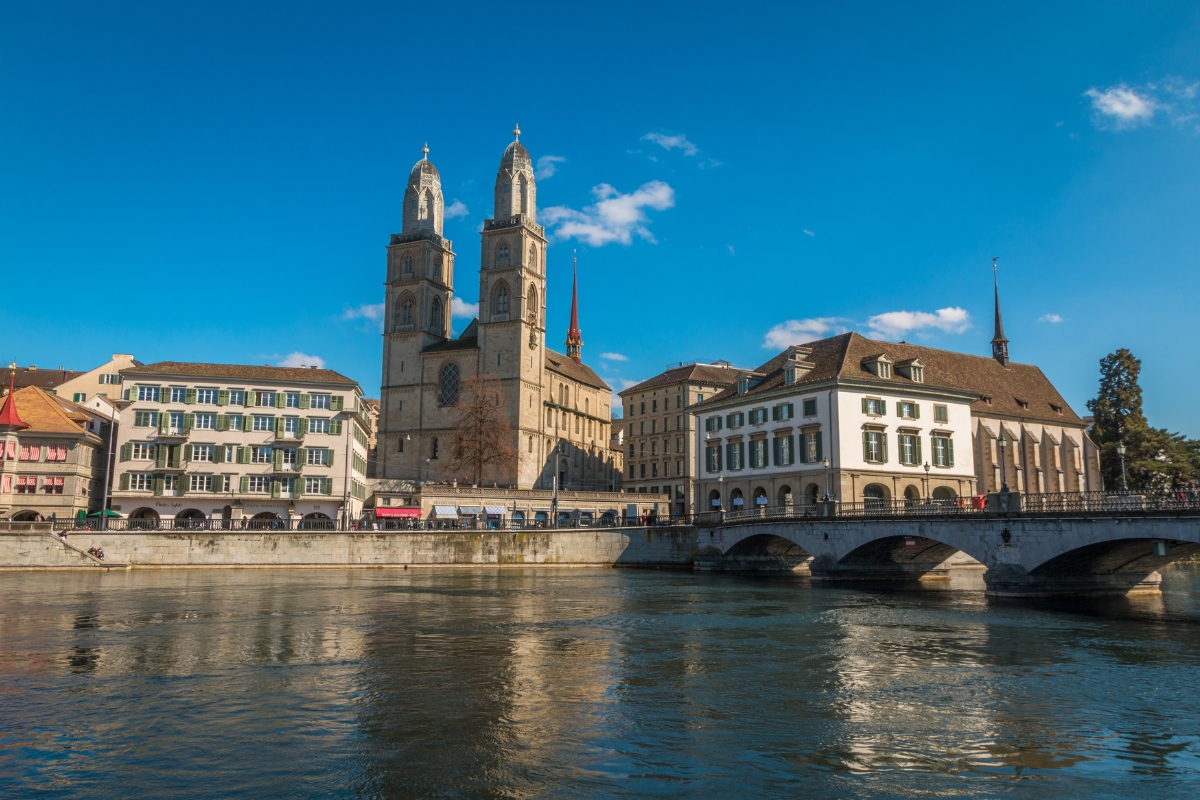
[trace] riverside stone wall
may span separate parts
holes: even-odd
[[[426,532],[231,532],[209,531],[185,532],[72,532],[69,546],[85,551],[94,545],[105,550],[105,565],[128,565],[136,567],[297,567],[485,565],[671,566],[690,567],[697,542],[692,529],[594,529],[448,533]],[[56,537],[48,533],[0,532],[0,568],[70,567],[62,553],[55,553]]]

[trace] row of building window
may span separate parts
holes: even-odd
[[[161,466],[171,465],[177,467],[183,462],[275,464],[277,468],[294,468],[299,463],[315,466],[332,466],[336,452],[329,448],[286,448],[263,446],[247,446],[193,444],[180,447],[153,443],[129,442],[122,446],[121,461],[154,461]],[[359,472],[365,474],[365,461]],[[354,467],[359,468],[356,461]]]
[[[231,491],[230,487],[235,476],[206,474],[197,474],[184,476],[149,473],[126,473],[121,476],[121,491],[151,492],[157,495],[177,496],[182,493],[194,492],[201,493],[217,493]],[[242,494],[269,494],[275,497],[289,497],[297,495],[297,487],[305,495],[332,495],[332,478],[308,477],[301,478],[265,475],[241,476],[238,485],[238,492]]]
[[[675,407],[677,410],[684,407],[684,395],[681,393],[675,397]],[[659,409],[659,402],[656,398],[650,401],[650,409],[649,413],[658,413]],[[635,416],[635,405],[631,403],[626,407],[625,416],[630,417]],[[647,406],[646,402],[640,402],[637,406],[641,415],[647,414]],[[663,398],[662,405],[663,412],[669,410],[670,398]],[[695,394],[695,402],[699,403],[703,401],[704,397],[702,393]]]
[[[824,460],[822,432],[817,430],[800,433],[798,443],[796,435],[778,436],[772,438],[769,455],[767,438],[755,439],[748,442],[729,442],[724,445],[714,444],[706,446],[706,472],[713,473],[728,470],[741,470],[748,465],[752,468],[766,468],[772,463],[776,466],[788,466],[798,463],[820,463]]]
[[[654,434],[658,433],[657,418],[648,421],[651,423],[649,431],[646,430],[646,421],[641,421],[638,423],[638,435]],[[675,415],[675,430],[684,430],[690,415],[685,413],[680,415]],[[666,432],[670,430],[670,417],[663,417],[663,423],[662,432]],[[628,428],[628,435],[632,437],[635,433],[635,424],[630,422]]]
[[[899,463],[906,466],[917,466],[923,463],[921,436],[915,432],[907,432],[901,431],[896,434],[898,449]],[[863,459],[869,463],[887,463],[889,459],[887,432],[882,431],[868,430],[863,432]],[[935,433],[931,438],[931,465],[939,467],[954,467],[953,439],[949,436]]]
[[[659,462],[651,462],[649,465],[651,474],[647,475],[647,464],[643,463],[639,465],[629,464],[629,479],[641,478],[642,479],[659,477]],[[685,476],[684,461],[677,458],[675,462],[675,476]],[[669,477],[671,474],[670,469],[671,465],[670,461],[662,461],[662,477]],[[636,471],[641,474],[635,474]]]
[[[308,434],[322,434],[341,435],[343,420],[324,418],[279,417],[263,415],[245,415],[178,412],[134,411],[134,427],[158,428],[166,432],[183,434],[195,430],[262,432],[273,433],[281,437],[298,437]]]
[[[863,413],[872,416],[887,416],[887,400],[880,398],[865,397],[861,400]],[[912,401],[896,401],[896,416],[905,419],[920,419],[920,404]],[[941,423],[948,422],[948,407],[943,404],[934,404],[934,421]]]
[[[19,443],[13,439],[0,444],[0,459],[15,460],[30,462],[42,461],[43,457],[48,462],[67,462],[68,445],[63,444]]]
[[[127,400],[225,406],[262,407],[330,410],[343,411],[344,398],[338,395],[292,392],[229,390],[205,388],[165,387],[147,385],[138,385],[127,390]]]
[[[628,453],[629,457],[646,457],[646,442],[643,441],[637,444],[637,452],[635,455],[635,445],[630,442]],[[675,439],[675,453],[685,453],[684,444],[684,437],[678,436]],[[658,440],[650,440],[650,455],[654,456],[658,455]],[[665,437],[662,441],[664,455],[670,453],[670,440]]]
[[[48,476],[41,479],[37,476],[24,476],[2,475],[0,479],[0,493],[5,494],[12,493],[14,489],[13,477],[16,477],[15,490],[17,494],[36,494],[40,480],[42,489],[45,494],[63,494],[65,482],[64,477]]]

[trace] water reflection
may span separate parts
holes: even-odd
[[[0,794],[261,796],[265,794],[402,797],[700,794],[737,796],[890,794],[1136,796],[1196,794],[1200,629],[1200,571],[1182,568],[1165,573],[1164,596],[1069,603],[987,601],[971,571],[934,586],[821,586],[802,578],[540,569],[523,571],[147,571],[106,575],[0,574]]]

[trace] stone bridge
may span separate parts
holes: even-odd
[[[1027,596],[1069,594],[1121,594],[1159,591],[1161,567],[1200,552],[1200,513],[1133,514],[1051,516],[1041,515],[994,515],[841,519],[741,520],[697,529],[695,568],[713,570],[809,570],[814,580],[915,580],[948,577],[950,563],[978,561],[987,570],[984,576],[988,594],[1000,596]]]

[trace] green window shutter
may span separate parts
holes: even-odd
[[[124,390],[124,396],[126,400],[131,401],[135,399],[136,396],[135,391],[132,387]]]
[[[772,408],[772,421],[779,421],[780,417],[780,409],[779,405]]]
[[[948,458],[948,462],[947,466],[952,467],[954,466],[954,457],[953,442],[952,438],[946,438],[946,446]]]
[[[823,453],[822,432],[819,430],[814,433],[816,449],[816,462],[822,462],[824,458]]]
[[[295,479],[293,491],[293,496],[298,497],[302,496],[304,492],[304,480],[303,476],[296,476]]]
[[[241,476],[239,484],[239,492],[243,494],[248,493],[249,489],[249,476]]]
[[[773,441],[773,455],[774,463],[777,467],[783,464],[782,437],[775,437]]]
[[[863,439],[863,457],[864,461],[869,462],[871,461],[870,445],[870,432],[864,431],[862,435]]]
[[[806,445],[807,439],[807,433],[801,432],[798,437],[799,446],[798,451],[794,451],[794,461],[801,463],[807,463],[807,449]]]
[[[127,461],[131,460],[133,447],[132,443],[127,443],[122,445],[120,459],[122,461]]]
[[[183,429],[185,433],[193,429],[195,424],[195,413],[188,413],[184,415],[184,420]]]
[[[170,460],[172,468],[180,468],[183,447],[177,447],[172,451],[170,451]]]
[[[194,458],[194,445],[185,445],[181,448],[183,451],[185,461],[192,461]]]
[[[248,463],[248,448],[240,446],[236,448],[235,459],[236,463]]]
[[[119,485],[121,491],[128,491],[130,482],[130,473],[122,473],[120,477],[120,481]]]
[[[160,431],[165,433],[169,427],[169,413],[165,412],[158,412],[158,427]]]
[[[273,477],[271,480],[271,496],[278,499],[281,495],[281,480],[277,477]]]
[[[186,494],[188,481],[186,475],[177,476],[177,495],[182,496]]]
[[[323,478],[324,491],[326,495],[331,495],[333,491],[333,482],[332,478]]]
[[[195,404],[197,399],[197,390],[193,388],[189,388],[185,390],[185,404]]]
[[[218,390],[217,395],[217,406],[228,406],[230,399],[230,394],[229,390]]]
[[[879,402],[880,416],[886,416],[887,412],[887,403],[885,399],[880,399]]]
[[[329,435],[341,435],[342,431],[342,420],[333,419],[329,421]]]
[[[256,393],[252,391],[246,391],[243,395],[243,407],[251,407],[254,405]]]
[[[861,402],[863,414],[868,413],[868,399],[864,397]]]
[[[212,491],[216,493],[224,491],[224,476],[218,475],[214,475],[212,479]]]
[[[306,418],[301,418],[298,423],[298,435],[302,437],[308,433],[309,429],[309,420]]]
[[[788,442],[788,446],[790,461],[787,463],[792,464],[796,463],[796,458],[795,437],[792,433],[787,436]]]
[[[307,448],[301,447],[297,449],[297,466],[302,468],[306,464]]]
[[[326,466],[332,466],[334,462],[334,458],[335,452],[331,447],[325,450],[327,454],[326,461]]]
[[[274,430],[276,438],[282,438],[284,434],[284,418],[280,417],[275,419]]]
[[[155,466],[158,468],[163,468],[166,466],[167,454],[167,447],[160,444],[155,446]]]
[[[220,431],[228,431],[229,421],[228,415],[219,414],[216,418],[215,430]]]
[[[331,397],[330,406],[331,410],[336,412],[343,410],[343,396],[339,395],[335,395]]]
[[[164,491],[164,478],[160,475],[156,475],[153,479],[153,494],[156,496],[162,496]]]
[[[789,403],[785,406],[787,410],[787,418],[790,419],[794,418],[794,404]]]
[[[916,419],[920,419],[920,406],[917,402],[913,404],[914,418]]]
[[[887,434],[881,431],[879,435],[880,439],[882,463],[888,463],[888,455]]]
[[[223,463],[224,461],[225,446],[219,444],[214,446],[213,455],[213,463]]]
[[[922,443],[920,435],[914,435],[915,445],[915,462],[918,466],[923,463],[922,452]]]
[[[306,393],[300,396],[300,409],[309,409],[311,405],[311,395]]]
[[[282,450],[278,448],[272,449],[272,465],[275,470],[281,469],[282,465]]]

